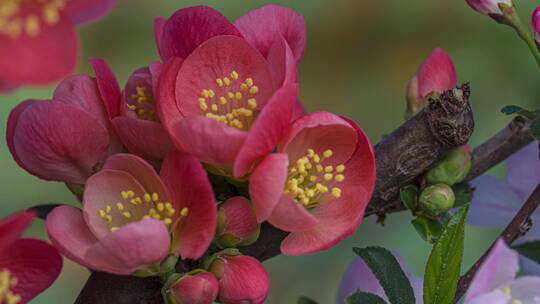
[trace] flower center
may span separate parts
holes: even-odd
[[[230,77],[225,77],[216,79],[216,83],[218,87],[218,94],[211,89],[206,89],[201,92],[201,96],[198,101],[202,114],[211,119],[221,122],[238,129],[245,130],[249,129],[255,117],[255,111],[257,107],[257,102],[255,97],[259,91],[258,87],[254,83],[253,79],[249,77],[240,82],[240,75],[235,71],[231,71]]]
[[[159,121],[158,117],[156,114],[154,99],[152,93],[148,93],[148,88],[144,86],[135,86],[136,93],[131,95],[131,97],[127,102],[127,109],[135,113],[139,119],[147,120],[152,121]]]
[[[17,286],[18,282],[17,278],[11,275],[11,272],[7,269],[2,269],[0,272],[0,303],[9,304],[16,304],[20,303],[22,299],[20,295],[13,293],[11,290]]]
[[[178,216],[177,212],[169,202],[161,202],[158,193],[145,193],[142,197],[138,196],[131,190],[121,191],[121,197],[123,202],[117,202],[116,204],[106,205],[104,209],[98,209],[98,216],[107,223],[111,232],[118,230],[120,226],[124,225],[128,223],[148,219],[152,219],[161,220],[169,229],[174,226],[175,222],[182,217],[186,217],[189,212],[188,208],[182,208]],[[119,217],[120,221],[115,220],[115,217]]]
[[[41,23],[48,25],[54,25],[58,23],[60,19],[60,15],[59,13],[65,6],[67,0],[47,0],[37,1],[33,6],[32,12],[23,17],[19,16],[22,6],[23,0],[2,0],[0,3],[0,33],[8,36],[12,38],[17,38],[24,32],[30,37],[35,37],[41,33]]]
[[[333,151],[329,149],[323,152],[321,156],[310,148],[305,155],[301,157],[294,163],[289,166],[286,186],[284,191],[297,202],[302,204],[306,208],[311,208],[316,207],[322,195],[328,192],[335,198],[341,197],[341,189],[336,185],[345,179],[344,173],[345,169],[345,165],[341,164],[335,167],[325,164],[333,155]]]
[[[502,288],[501,290],[507,299],[511,300],[510,304],[523,304],[522,300],[512,299],[511,290],[509,286]]]

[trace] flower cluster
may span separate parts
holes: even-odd
[[[65,182],[82,197],[82,208],[59,206],[47,216],[47,230],[53,243],[63,255],[90,269],[123,275],[160,276],[164,284],[164,295],[170,303],[212,303],[216,298],[225,303],[263,303],[268,291],[269,279],[261,263],[255,258],[241,254],[242,247],[255,243],[260,233],[260,224],[266,221],[289,234],[281,243],[281,253],[288,255],[304,255],[329,249],[354,232],[360,224],[375,183],[375,164],[372,144],[360,128],[352,119],[327,112],[306,113],[298,97],[297,64],[303,56],[306,36],[302,16],[288,8],[270,5],[252,11],[232,22],[212,8],[201,6],[180,9],[168,18],[155,18],[154,29],[160,59],[136,70],[121,89],[114,74],[103,60],[91,60],[95,76],[70,76],[59,84],[50,100],[26,100],[11,112],[6,135],[9,148],[16,162],[30,173],[42,179]],[[178,259],[193,261],[188,272],[176,274],[174,265]]]

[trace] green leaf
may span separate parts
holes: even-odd
[[[424,304],[448,304],[452,303],[459,277],[463,254],[465,221],[468,210],[467,206],[458,211],[449,221],[436,244],[434,245],[426,266],[424,277]]]
[[[363,292],[356,292],[347,298],[347,304],[386,304],[386,303],[383,299],[378,296],[374,294]]]
[[[411,221],[418,234],[422,237],[422,239],[432,244],[436,242],[440,236],[440,235],[444,228],[442,224],[438,221],[422,217],[417,217]]]
[[[298,296],[297,304],[318,304],[317,302],[309,298],[304,296],[300,296],[299,298]]]
[[[408,185],[400,189],[400,198],[402,202],[406,208],[412,211],[416,210],[418,202],[419,188],[415,185]]]
[[[404,273],[395,257],[387,250],[381,247],[368,247],[366,248],[353,248],[353,251],[363,259],[369,267],[383,288],[391,304],[415,304],[416,301],[413,290],[407,277]]]
[[[511,247],[516,250],[522,255],[540,264],[540,241],[530,241],[532,242],[528,242],[513,246]]]
[[[531,122],[530,129],[531,133],[536,140],[540,140],[540,117],[539,117],[535,119]]]
[[[507,105],[501,109],[501,111],[503,114],[510,115],[514,114],[519,113],[519,112],[524,110],[522,107],[514,105]]]
[[[452,187],[455,195],[455,199],[454,208],[462,207],[468,204],[472,201],[473,193],[473,191],[469,184],[465,182],[460,183],[456,184]]]

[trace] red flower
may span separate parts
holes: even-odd
[[[96,19],[108,13],[116,5],[116,0],[47,0],[43,1],[33,0],[24,1],[16,0],[5,0],[0,3],[0,91],[11,89],[23,84],[42,84],[51,82],[61,78],[71,72],[76,64],[78,44],[74,27],[78,24]]]
[[[296,121],[288,134],[278,147],[278,153],[268,155],[255,169],[250,179],[249,192],[255,207],[258,221],[262,222],[266,220],[279,229],[291,232],[280,245],[282,253],[288,255],[299,255],[318,252],[331,248],[344,238],[352,234],[361,222],[365,209],[371,197],[375,181],[375,163],[372,145],[361,129],[353,121],[325,112],[317,112],[304,116]]]
[[[267,6],[251,12],[237,21],[238,29],[220,13],[208,7],[199,6],[179,10],[167,20],[158,17],[155,23],[156,40],[162,59],[167,61],[160,79],[158,94],[158,115],[177,148],[195,155],[222,174],[242,177],[251,171],[254,164],[271,151],[290,126],[292,119],[303,108],[297,103],[296,72],[296,61],[300,59],[305,45],[305,31],[302,17],[292,10],[276,6]],[[264,24],[267,30],[262,31],[258,24]]]
[[[120,274],[129,274],[138,271],[154,276],[159,270],[159,263],[170,253],[191,259],[198,259],[203,255],[213,239],[216,222],[216,208],[212,189],[206,174],[200,163],[194,157],[176,152],[170,152],[165,159],[159,176],[149,164],[137,156],[126,154],[117,154],[110,157],[100,172],[89,178],[85,186],[83,202],[83,211],[71,206],[61,206],[53,210],[47,219],[47,230],[52,241],[62,254],[84,266],[97,270]]]
[[[9,149],[16,162],[30,173],[45,180],[52,180],[78,184],[84,184],[85,180],[95,172],[109,154],[119,151],[121,147],[111,127],[110,119],[117,114],[118,103],[120,99],[120,91],[114,76],[106,64],[100,60],[93,60],[91,63],[95,71],[96,77],[80,76],[72,76],[67,78],[59,84],[54,93],[52,100],[26,100],[12,110],[8,120],[6,138]]]
[[[228,199],[220,205],[217,216],[218,220],[215,239],[216,244],[222,248],[230,248],[240,246],[246,246],[255,242],[259,236],[260,230],[260,226],[257,221],[253,206],[247,199],[241,196],[237,196]]]
[[[31,222],[34,217],[33,212],[23,212],[12,216],[0,222],[0,283],[0,303],[24,304],[28,302],[51,285],[56,280],[60,273],[62,266],[62,259],[54,247],[40,240],[25,238],[19,238],[22,233]]]
[[[119,110],[120,115],[112,120],[114,128],[120,139],[129,151],[150,161],[156,163],[161,162],[165,156],[173,147],[172,143],[160,122],[157,114],[155,101],[157,81],[161,71],[161,64],[158,62],[153,62],[150,66],[136,70],[130,77],[127,82],[124,90],[121,104]]]

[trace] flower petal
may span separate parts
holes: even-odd
[[[87,251],[86,258],[95,270],[104,271],[116,274],[127,275],[132,273],[146,266],[159,263],[169,254],[170,238],[168,230],[165,224],[161,221],[150,219],[140,221],[129,223],[102,239]]]
[[[303,56],[306,43],[306,31],[303,16],[291,9],[275,5],[267,5],[251,11],[239,18],[234,23],[235,25],[249,42],[255,47],[266,57],[273,42],[283,37],[287,42],[292,50],[296,61],[299,61]]]
[[[171,138],[174,144],[178,147],[180,147],[180,140],[173,131],[175,129],[172,127],[179,123],[183,118],[176,104],[175,90],[176,84],[176,79],[183,62],[183,60],[177,57],[173,57],[163,65],[158,81],[156,99],[156,106],[158,115],[165,129]]]
[[[496,243],[483,263],[480,267],[471,283],[469,290],[465,298],[465,302],[472,300],[479,296],[495,289],[514,280],[518,272],[518,255],[515,251],[511,250],[502,238],[499,238]]]
[[[52,82],[70,73],[74,68],[76,63],[78,46],[77,39],[73,26],[64,13],[60,12],[54,23],[49,24],[39,19],[29,19],[21,17],[24,13],[30,15],[35,9],[33,2],[23,2],[19,10],[13,18],[20,18],[35,26],[18,27],[18,31],[14,31],[12,36],[0,32],[0,79],[16,84],[40,84]]]
[[[281,251],[283,255],[296,256],[321,252],[331,248],[338,244],[339,242],[353,234],[360,223],[365,207],[369,198],[365,192],[357,191],[356,193],[349,191],[342,194],[341,198],[323,204],[317,207],[312,211],[312,215],[318,220],[317,224],[310,230],[299,232],[294,232],[288,235],[281,243]]]
[[[358,139],[358,135],[353,127],[345,120],[334,114],[327,112],[314,112],[296,120],[293,124],[289,133],[281,143],[279,150],[284,151],[288,154],[291,161],[304,156],[308,148],[314,149],[317,153],[321,153],[329,148],[335,153],[329,161],[333,164],[342,164],[349,160],[355,151]]]
[[[24,231],[32,221],[35,217],[35,213],[30,211],[23,211],[10,216],[4,219],[0,223],[0,252],[4,252],[6,248],[9,248],[12,243],[21,236]]]
[[[30,239],[19,239],[14,242],[8,251],[0,255],[0,269],[7,269],[13,277],[17,279],[17,284],[10,291],[21,296],[21,303],[26,303],[49,287],[58,277],[62,268],[62,259],[55,248],[48,244],[40,240]]]
[[[173,247],[175,252],[179,252],[182,258],[197,259],[201,257],[208,248],[214,236],[216,224],[216,203],[211,185],[207,175],[200,162],[193,156],[183,153],[173,151],[168,154],[163,163],[161,171],[162,180],[171,193],[172,199],[175,202],[177,210],[188,209],[188,214],[180,220],[173,233]]]
[[[456,70],[452,60],[448,54],[443,50],[437,47],[422,64],[419,68],[416,75],[418,80],[418,84],[419,98],[424,98],[432,92],[436,92],[440,93],[455,87],[457,82]]]
[[[119,115],[121,98],[121,91],[116,77],[108,65],[104,60],[100,59],[91,59],[90,63],[95,73],[97,85],[102,99],[110,119],[111,119]]]
[[[515,190],[518,195],[521,202],[524,202],[532,192],[540,179],[540,163],[538,143],[536,141],[529,144],[519,151],[508,158],[505,162],[508,182]]]
[[[85,111],[101,122],[104,127],[109,127],[109,121],[108,114],[100,95],[96,80],[88,76],[82,75],[75,75],[66,78],[58,85],[53,94],[53,100],[77,107]]]
[[[163,32],[164,27],[167,21],[167,19],[159,16],[154,19],[154,36],[156,44],[156,46],[159,52],[160,45],[161,43],[161,39]]]
[[[178,10],[170,17],[164,25],[158,47],[161,58],[165,61],[174,56],[185,58],[202,43],[215,36],[226,35],[242,36],[229,20],[219,12],[207,6],[195,6]]]
[[[539,293],[538,292],[540,289],[540,277],[532,276],[522,276],[511,282],[508,286],[511,292],[512,299],[515,300],[521,301],[521,303],[527,303],[536,304],[540,303]]]
[[[298,91],[297,85],[286,85],[276,91],[268,103],[263,109],[248,133],[246,139],[235,160],[234,167],[234,177],[241,177],[250,171],[256,161],[269,154],[290,129],[292,117],[292,113],[297,99]]]
[[[88,249],[96,243],[97,239],[89,229],[83,217],[82,210],[67,205],[57,207],[47,216],[46,225],[47,232],[52,243],[59,251],[63,255],[81,265],[88,267],[92,266],[86,261],[85,256]]]
[[[217,99],[231,91],[240,91],[240,84],[244,79],[252,78],[253,82],[258,88],[256,95],[257,109],[262,109],[273,93],[272,78],[266,61],[257,50],[250,46],[244,39],[234,36],[218,36],[209,39],[192,52],[184,61],[176,79],[176,103],[183,116],[200,115],[202,112],[198,101],[203,90],[214,90]],[[232,80],[229,86],[225,85],[220,87],[215,80],[230,76],[233,71],[237,72],[238,80]]]
[[[226,256],[219,259],[218,263],[224,263],[223,272],[219,279],[219,284],[220,288],[218,297],[221,302],[226,303],[244,303],[263,304],[268,294],[270,282],[268,275],[263,265],[256,258],[249,256]]]
[[[86,178],[92,174],[96,165],[105,157],[109,142],[109,136],[107,130],[94,118],[78,108],[55,102],[40,101],[33,104],[20,113],[15,113],[19,118],[13,131],[13,139],[7,141],[12,143],[14,154],[21,163],[23,168],[27,168],[30,173],[47,180],[57,180],[71,183],[84,184]]]
[[[272,225],[282,230],[292,232],[305,231],[310,229],[316,225],[318,221],[316,217],[311,214],[302,204],[296,202],[288,196],[283,193],[273,211],[268,220]]]
[[[288,159],[287,154],[277,153],[275,154],[269,154],[254,170],[250,178],[249,189],[249,193],[254,205],[256,214],[257,220],[260,223],[268,219],[282,196],[287,178]]]
[[[167,134],[160,123],[128,117],[115,117],[112,122],[115,130],[122,142],[130,152],[150,161],[157,162],[161,161],[169,151],[173,149],[173,145]]]
[[[463,302],[465,303],[463,304],[511,304],[510,299],[500,290],[495,290],[481,295],[480,295],[471,300]]]
[[[37,176],[37,174],[29,169],[30,168],[25,168],[24,164],[17,154],[15,147],[14,140],[15,131],[19,120],[20,115],[28,108],[32,105],[41,101],[38,100],[29,99],[22,102],[12,109],[10,113],[7,121],[6,132],[6,142],[9,150],[13,158],[18,165],[26,170],[31,174]],[[48,102],[48,101],[42,100]]]
[[[69,17],[74,24],[79,24],[95,20],[108,14],[117,4],[117,0],[72,0],[67,2],[66,8],[66,12]]]
[[[274,86],[276,89],[285,84],[298,82],[297,69],[296,62],[292,51],[284,38],[282,38],[275,41],[269,49],[267,58]]]
[[[232,163],[238,154],[240,149],[244,143],[247,136],[247,132],[228,126],[224,123],[213,120],[203,116],[194,116],[184,119],[172,127],[173,137],[180,141],[176,143],[177,147],[184,151],[194,155],[199,158],[202,162],[210,164],[230,170],[232,169]]]
[[[134,176],[124,171],[105,169],[93,175],[87,180],[83,197],[84,218],[87,223],[89,228],[99,240],[110,234],[110,228],[115,227],[120,227],[126,223],[120,211],[116,211],[116,202],[123,202],[121,192],[126,191],[133,191],[136,197],[142,197],[146,191],[142,185],[136,180]],[[109,205],[111,209],[112,221],[108,223],[98,215],[99,210],[105,210]],[[129,203],[123,203],[125,211],[129,211],[131,214],[135,214],[136,207]]]
[[[486,175],[482,175],[472,181],[471,185],[476,189],[472,201],[468,217],[468,221],[471,225],[487,227],[505,227],[511,220],[521,206],[522,202],[507,182],[501,181],[492,176]]]

